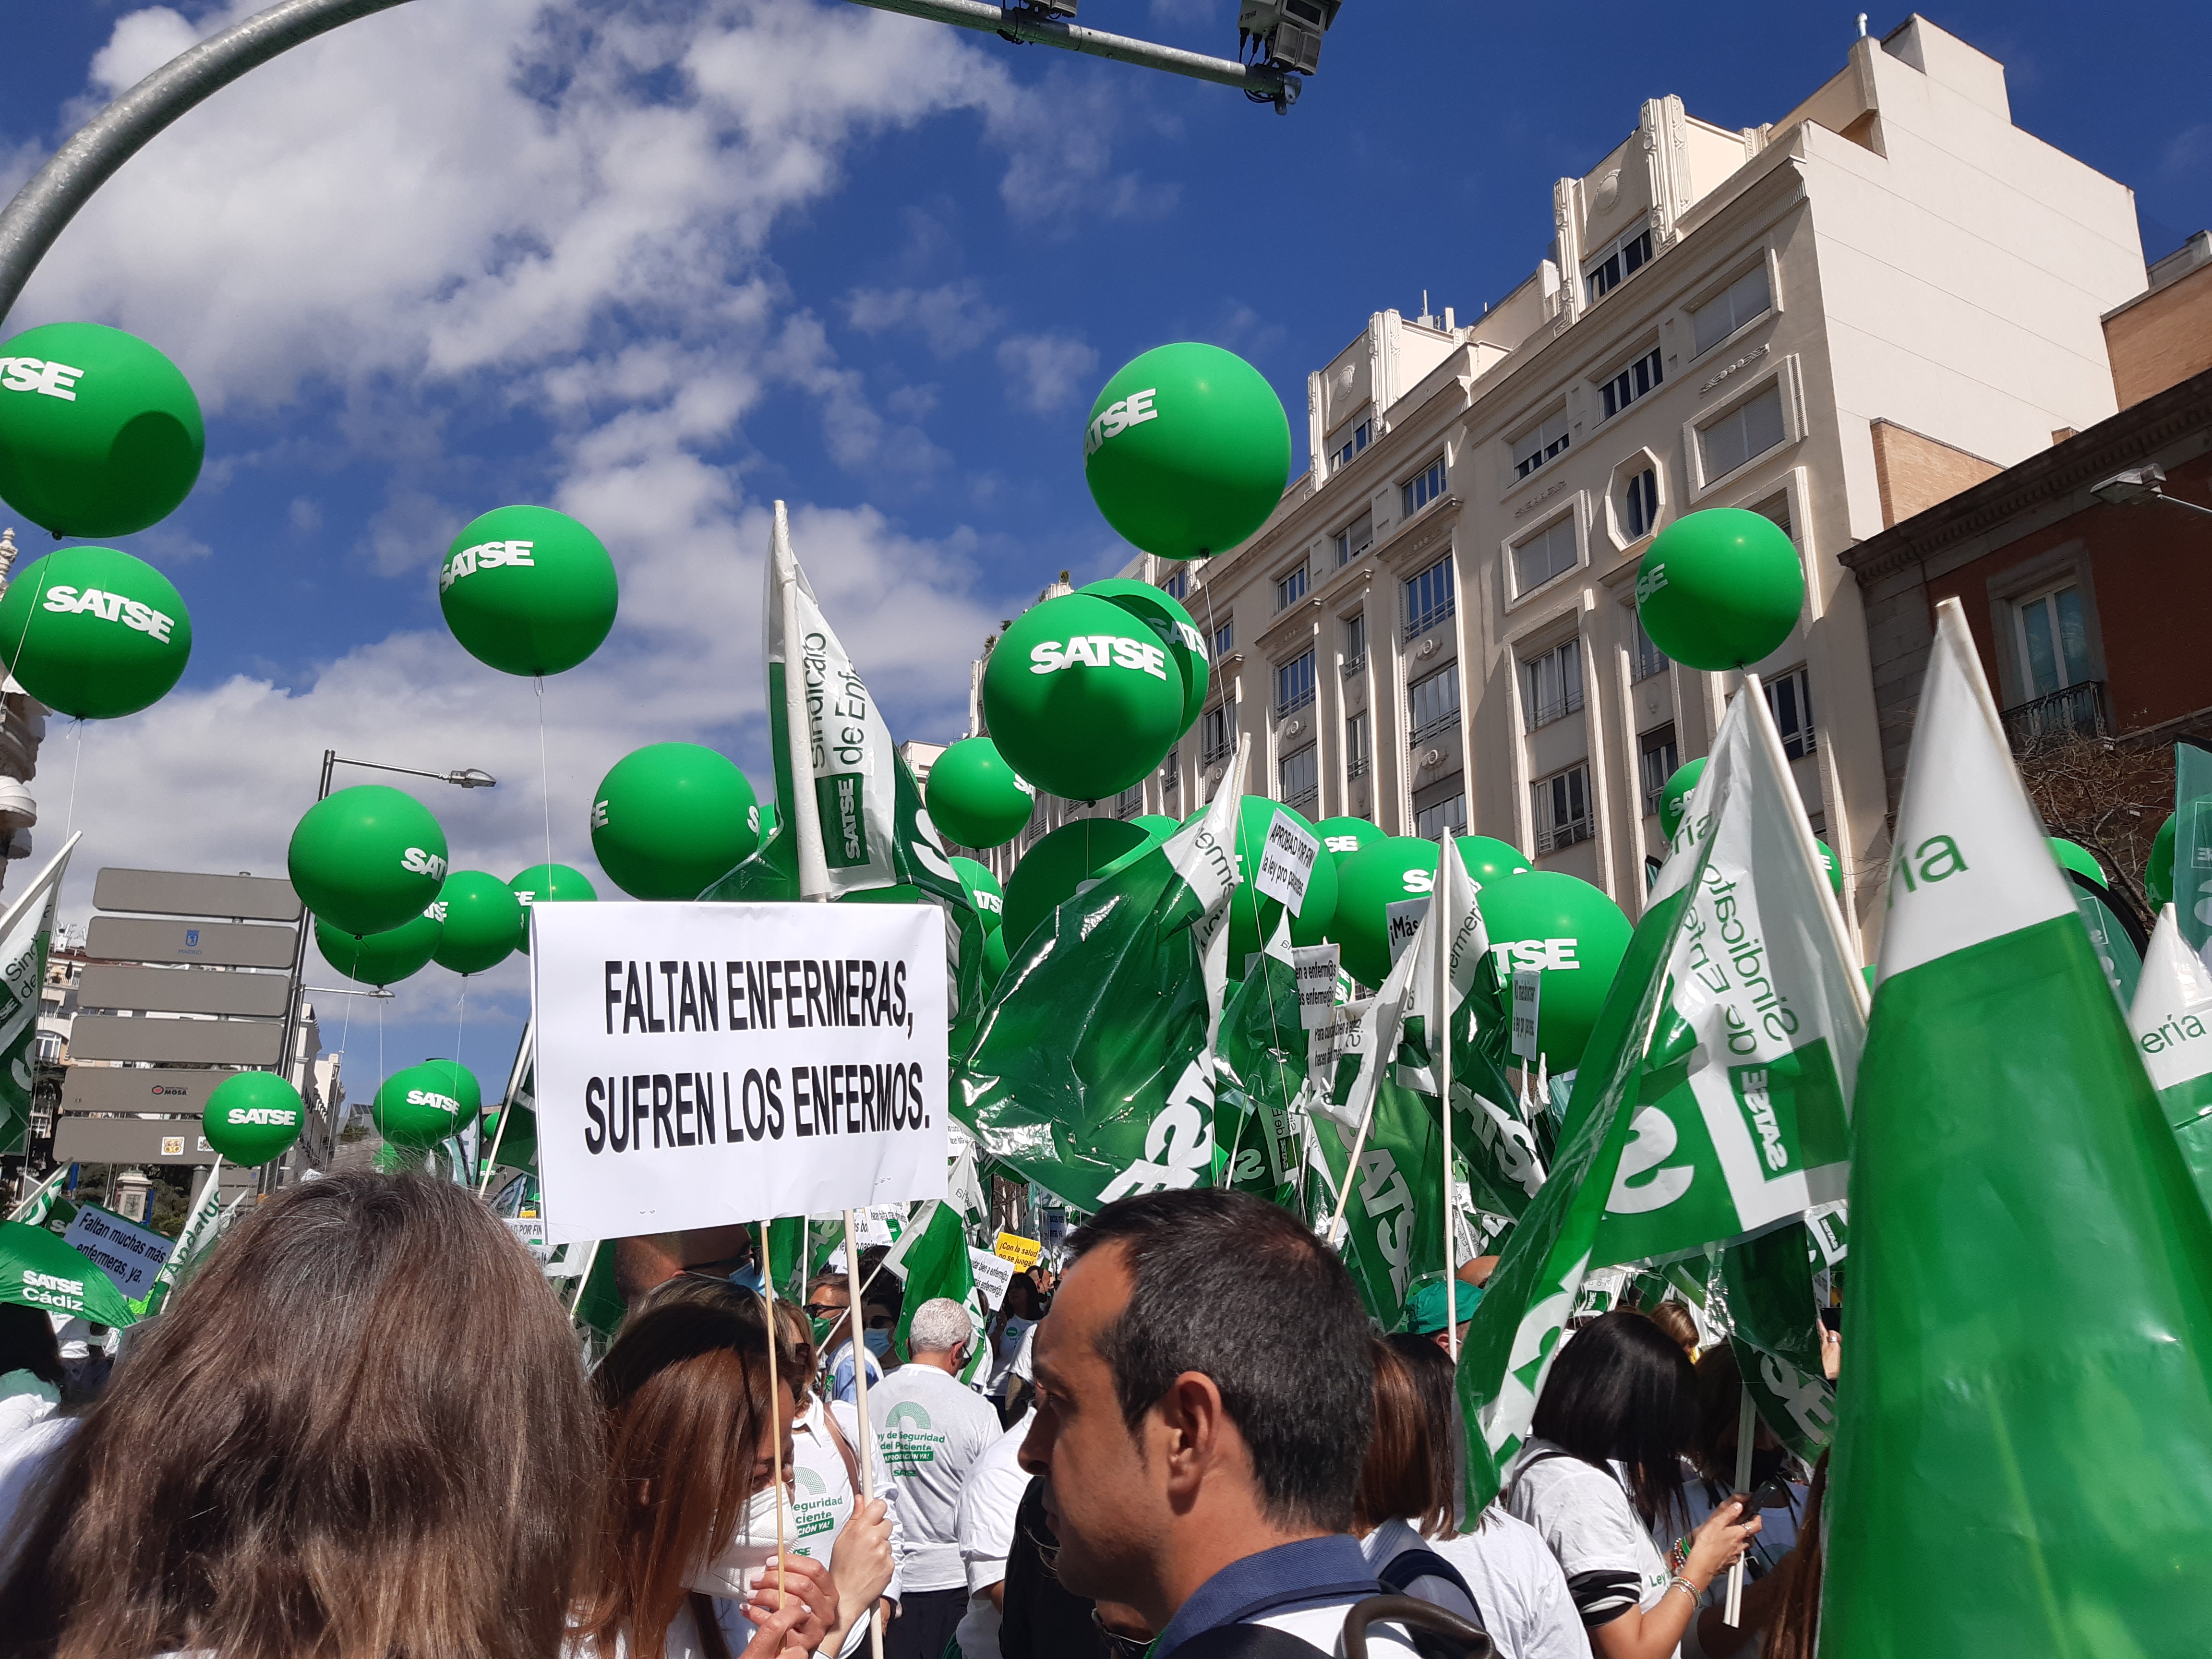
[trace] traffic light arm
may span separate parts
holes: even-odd
[[[1281,112],[1296,101],[1300,91],[1300,76],[1079,26],[1018,6],[1002,6],[977,0],[853,0],[875,9],[996,34],[1023,43],[1044,45],[1237,88],[1257,100],[1271,102]]]

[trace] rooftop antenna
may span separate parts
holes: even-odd
[[[1860,13],[1856,18],[1858,37],[1863,39],[1867,37],[1869,14]]]

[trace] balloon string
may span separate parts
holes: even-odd
[[[81,718],[74,721],[74,755],[64,836],[64,842],[73,830],[74,805],[82,761],[84,730],[88,722]]]
[[[547,756],[544,710],[544,681],[542,674],[535,677],[538,732],[541,756],[541,785],[544,818],[545,896],[550,898],[553,876],[550,842],[550,772]]]
[[[47,568],[41,560],[38,565],[40,578],[31,605],[26,608],[23,629],[6,665],[9,677],[13,678],[27,642],[28,631],[40,609],[40,601],[45,592]],[[4,592],[6,584],[0,584],[0,592]]]

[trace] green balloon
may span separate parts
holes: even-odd
[[[1688,514],[1662,530],[1640,562],[1636,587],[1639,618],[1651,640],[1668,658],[1708,672],[1742,666],[1763,659],[1782,645],[1798,619],[1806,594],[1803,573],[1795,544],[1774,521],[1747,509],[1723,507]]]
[[[1867,964],[1862,968],[1863,978],[1870,994],[1876,988],[1877,977],[1875,964]]]
[[[982,965],[987,986],[994,986],[1006,970],[1010,958],[1002,928],[994,928],[984,933],[982,943]]]
[[[1016,865],[1006,885],[1001,929],[1010,954],[1019,950],[1030,933],[1080,889],[1110,874],[1159,842],[1132,823],[1110,818],[1083,818],[1064,824],[1032,845]]]
[[[926,806],[932,821],[943,836],[955,844],[980,848],[995,848],[1010,841],[1027,825],[1035,810],[1035,793],[1007,762],[990,737],[964,738],[948,746],[930,768],[926,791]]]
[[[1433,890],[1439,854],[1437,842],[1413,837],[1389,836],[1337,862],[1338,900],[1326,937],[1339,944],[1342,965],[1361,985],[1378,988],[1387,978],[1392,964],[1387,906],[1429,897]]]
[[[1538,1044],[1553,1075],[1577,1067],[1633,931],[1621,909],[1593,884],[1562,872],[1534,871],[1486,886],[1478,901],[1501,975],[1523,967],[1540,969]]]
[[[197,479],[204,455],[204,429],[200,406],[185,377],[161,352],[135,336],[94,323],[58,323],[32,328],[0,344],[0,495],[27,519],[59,537],[125,536],[157,524],[185,500]]]
[[[1671,843],[1678,830],[1686,808],[1688,799],[1706,766],[1706,757],[1699,757],[1686,763],[1669,776],[1663,787],[1658,812],[1662,836]]]
[[[1314,827],[1326,851],[1340,860],[1386,839],[1385,834],[1368,819],[1349,817],[1335,817],[1319,821]]]
[[[587,659],[610,633],[617,612],[618,584],[615,564],[599,539],[580,522],[550,508],[520,504],[495,509],[471,520],[453,539],[440,574],[440,600],[446,622],[457,641],[475,658],[498,671],[525,677],[562,672]]]
[[[1841,864],[1832,850],[1824,841],[1815,838],[1815,847],[1821,859],[1825,875],[1832,891],[1839,899],[1842,896],[1844,881]]]
[[[241,1072],[227,1078],[210,1092],[203,1114],[203,1132],[210,1146],[225,1159],[241,1167],[257,1167],[282,1157],[301,1136],[306,1115],[301,1094],[289,1082],[272,1073]]]
[[[881,887],[859,890],[842,895],[837,902],[866,904],[912,904],[929,902],[929,896],[920,888],[910,884],[896,884]]]
[[[588,878],[573,866],[556,863],[532,866],[520,872],[507,884],[520,904],[521,913],[516,946],[526,954],[529,951],[529,907],[534,902],[596,902],[598,895]]]
[[[482,1090],[477,1079],[469,1068],[453,1060],[435,1057],[424,1060],[417,1069],[444,1076],[448,1085],[447,1092],[460,1103],[461,1112],[454,1125],[455,1133],[466,1128],[477,1117],[482,1108]]]
[[[1181,828],[1181,821],[1169,816],[1158,814],[1137,814],[1127,821],[1164,840]]]
[[[520,903],[514,891],[494,875],[478,870],[450,872],[430,910],[441,922],[441,936],[432,958],[442,967],[464,975],[483,972],[506,958],[515,949],[523,921]]]
[[[1081,593],[1048,599],[1014,621],[990,654],[983,675],[982,698],[987,724],[1000,753],[1030,783],[1067,799],[1094,801],[1139,783],[1156,767],[1182,731],[1185,684],[1164,647],[1148,627],[1109,600]]]
[[[2176,835],[2176,814],[2169,813],[2156,831],[2143,878],[2144,890],[2160,909],[2172,901],[2172,880]]]
[[[969,901],[987,931],[995,933],[1001,929],[1004,912],[1004,893],[1000,883],[986,866],[963,855],[951,855],[950,862]]]
[[[363,937],[350,935],[319,917],[315,923],[315,942],[325,959],[341,975],[382,988],[406,979],[428,963],[438,950],[443,929],[434,905],[400,927]]]
[[[389,786],[370,784],[342,789],[309,809],[294,829],[287,857],[289,877],[297,896],[313,914],[343,933],[365,937],[398,927],[418,917],[437,897],[447,871],[447,845],[444,833],[429,810],[412,796]]]
[[[1210,684],[1210,668],[1204,638],[1187,609],[1165,591],[1146,582],[1118,578],[1092,582],[1076,592],[1107,599],[1145,622],[1168,648],[1169,655],[1182,671],[1186,687],[1183,730],[1187,732],[1203,711]]]
[[[1290,427],[1280,401],[1260,372],[1233,354],[1207,344],[1183,342],[1144,352],[1114,375],[1095,402],[1085,434],[1085,473],[1094,500],[1111,526],[1136,546],[1169,560],[1188,560],[1231,550],[1256,531],[1281,498],[1291,464]]]
[[[467,1121],[469,1113],[453,1073],[456,1070],[449,1062],[441,1066],[425,1063],[401,1069],[386,1079],[372,1101],[372,1120],[385,1140],[403,1147],[429,1147],[450,1137]]]
[[[1531,867],[1516,848],[1495,838],[1479,836],[1456,837],[1455,844],[1462,863],[1480,892],[1484,884],[1510,876],[1528,872]]]
[[[16,571],[0,605],[0,659],[27,692],[49,707],[81,718],[117,718],[137,712],[159,701],[176,684],[189,662],[192,637],[191,617],[177,589],[159,570],[124,551],[94,545],[58,549]]]
[[[713,750],[687,742],[662,742],[638,749],[617,761],[599,786],[591,816],[591,836],[598,862],[618,889],[643,900],[690,900],[751,854],[758,844],[758,804],[750,784],[733,763]]]
[[[2086,848],[2069,840],[2053,836],[2047,838],[2049,847],[2057,862],[2063,868],[2080,874],[2101,886],[2109,886],[2109,879],[2098,860]]]
[[[1247,795],[1240,803],[1236,850],[1243,880],[1231,898],[1230,968],[1240,975],[1248,957],[1263,950],[1284,908],[1282,900],[1260,896],[1255,884],[1270,825],[1279,813],[1310,835],[1315,827],[1294,810],[1267,798]],[[1321,943],[1338,907],[1339,890],[1336,861],[1324,851],[1313,867],[1303,909],[1292,921],[1291,935],[1294,944]]]

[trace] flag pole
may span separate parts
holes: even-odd
[[[586,1289],[603,1241],[594,1240],[587,1250],[577,1283],[568,1305],[568,1311],[572,1320],[575,1317]]]
[[[1443,1245],[1445,1269],[1444,1291],[1448,1355],[1456,1366],[1460,1351],[1455,1288],[1455,1194],[1453,1172],[1451,1073],[1452,1027],[1450,947],[1456,920],[1449,915],[1449,884],[1443,860],[1456,856],[1449,824],[1439,828],[1439,873],[1431,911],[1440,925],[1436,941],[1436,1014],[1428,1034],[1437,1081],[1442,1130]]]
[[[766,1317],[770,1413],[769,1419],[775,1488],[776,1492],[776,1531],[778,1611],[781,1610],[787,1601],[785,1561],[786,1519],[777,1356],[779,1336],[775,1310],[775,1293],[769,1243],[770,1223],[759,1222],[761,1269]]]
[[[855,1227],[853,1210],[848,1206],[842,1211],[844,1248],[848,1268],[848,1299],[847,1327],[848,1345],[854,1352],[860,1451],[861,1500],[867,1501],[874,1498],[872,1427],[868,1405],[867,1353],[862,1334],[861,1287],[859,1284]],[[869,1612],[871,1659],[883,1659],[884,1622],[880,1595]]]
[[[1749,1493],[1757,1421],[1755,1401],[1747,1382],[1739,1377],[1741,1393],[1735,1466],[1735,1491],[1740,1493]],[[1723,1622],[1732,1628],[1739,1626],[1746,1555],[1741,1553],[1730,1566],[1723,1612]]]

